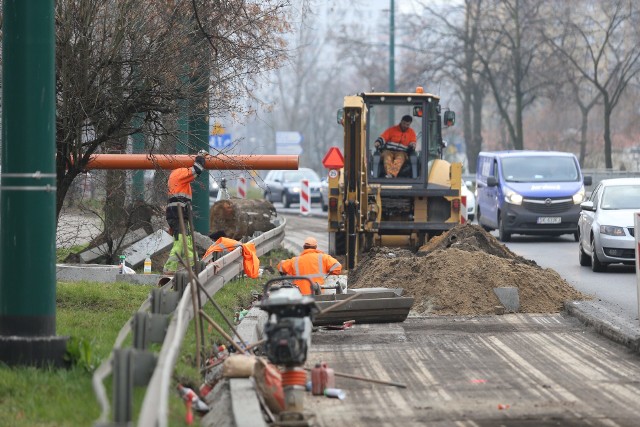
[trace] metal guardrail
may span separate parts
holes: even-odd
[[[131,389],[135,385],[148,385],[138,419],[138,426],[167,426],[169,391],[171,378],[182,342],[190,322],[194,316],[191,294],[191,284],[182,276],[176,275],[173,280],[162,287],[154,290],[118,334],[111,355],[95,371],[92,380],[94,392],[101,408],[101,415],[95,424],[100,426],[131,425],[132,416]],[[243,271],[241,247],[207,265],[198,275],[198,280],[211,296]],[[275,228],[252,239],[259,257],[282,244],[286,222],[283,217]],[[114,408],[113,421],[109,421],[111,408],[103,382],[111,373],[114,377]],[[147,341],[162,342],[162,348],[157,356],[144,351]],[[133,332],[133,345],[139,349],[122,350],[122,345],[127,336]],[[170,315],[171,297],[179,297],[178,293],[170,288],[180,289],[184,289],[175,308]],[[199,300],[204,306],[208,300],[202,290]],[[148,369],[149,365],[153,366],[153,373]],[[158,330],[163,335],[159,341]]]

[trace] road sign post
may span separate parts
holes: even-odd
[[[640,236],[638,236],[640,228],[640,212],[633,213],[633,218],[635,233],[633,233],[636,238],[636,293],[638,300],[638,319],[640,319]]]

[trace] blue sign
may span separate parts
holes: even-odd
[[[222,149],[227,147],[232,144],[232,139],[231,134],[222,134],[218,135],[209,135],[209,144],[210,148],[218,149]]]
[[[299,132],[283,131],[277,131],[276,134],[276,155],[300,155],[303,150],[301,144],[303,140],[303,136]]]

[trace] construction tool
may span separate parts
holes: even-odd
[[[355,375],[351,374],[347,374],[333,371],[336,377],[341,377],[353,379],[367,382],[380,384],[393,386],[401,388],[406,388],[405,384],[395,382],[376,379],[369,378]],[[312,368],[305,367],[304,369],[311,372]]]

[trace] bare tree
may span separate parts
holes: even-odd
[[[636,3],[624,0],[616,0],[596,1],[586,0],[581,2],[579,7],[573,5],[562,14],[556,15],[558,20],[555,27],[564,29],[559,34],[546,34],[546,40],[558,54],[565,58],[583,80],[589,82],[598,92],[603,104],[604,146],[605,168],[612,168],[611,116],[630,82],[640,73],[640,49],[638,27],[640,20],[640,9]],[[587,108],[595,99],[583,105]]]
[[[465,0],[464,4],[451,10],[451,6],[447,5],[441,10],[426,6],[424,14],[431,18],[427,21],[422,17],[412,20],[412,34],[422,34],[420,45],[424,48],[411,60],[416,75],[415,80],[420,80],[420,75],[430,75],[429,81],[441,81],[452,80],[462,103],[462,122],[469,172],[475,173],[478,153],[482,150],[482,118],[486,87],[486,79],[476,53],[483,10],[483,0]]]
[[[243,0],[216,2],[208,0],[182,1],[150,0],[61,0],[56,2],[56,24],[57,160],[57,217],[74,178],[84,170],[91,155],[111,149],[122,150],[125,139],[135,133],[152,130],[154,138],[170,137],[184,141],[179,135],[169,135],[164,120],[179,113],[178,103],[187,100],[194,113],[206,110],[210,70],[215,69],[216,80],[212,86],[211,110],[216,113],[242,110],[238,98],[246,94],[264,71],[275,68],[286,55],[286,45],[282,36],[289,29],[284,13],[289,2],[285,0],[273,0],[249,3]],[[142,117],[141,125],[136,127],[131,124],[134,116]],[[152,156],[156,147],[148,146],[148,152]]]
[[[476,48],[477,56],[483,66],[486,78],[495,100],[498,111],[507,128],[511,144],[516,149],[524,149],[524,122],[523,117],[525,109],[533,104],[543,88],[549,81],[545,79],[544,66],[545,52],[543,39],[540,35],[540,28],[546,15],[545,2],[541,0],[488,0],[486,4],[485,15],[481,21],[480,42]]]

